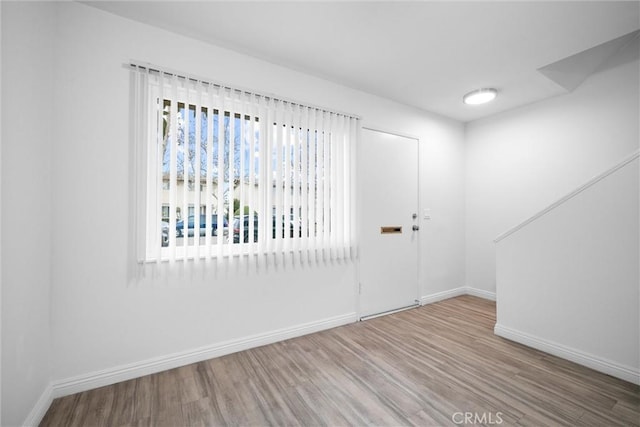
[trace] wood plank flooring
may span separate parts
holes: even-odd
[[[221,425],[382,426],[414,425],[420,426],[465,424],[625,426],[640,425],[640,387],[503,339],[494,335],[495,303],[470,296],[463,296],[422,307],[210,360],[61,398],[55,399],[42,422],[42,426],[213,426]]]

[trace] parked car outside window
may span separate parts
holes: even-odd
[[[212,215],[211,220],[211,236],[217,236],[218,224],[217,225],[218,215]],[[180,220],[176,222],[176,237],[184,237],[184,220]],[[206,215],[199,215],[200,225],[200,236],[206,235]],[[188,227],[187,235],[190,237],[194,235],[194,216],[192,215],[188,217]],[[223,227],[228,227],[228,221],[226,217],[223,217]]]
[[[233,243],[240,243],[240,216],[235,216],[233,223]],[[243,242],[248,244],[249,240],[249,225],[250,215],[243,215]],[[254,217],[254,237],[253,242],[258,242],[258,217],[256,214]]]
[[[235,216],[233,223],[233,243],[240,243],[240,216]],[[243,215],[243,243],[249,243],[249,221],[250,215]],[[294,237],[295,233],[295,229],[298,228],[298,237],[302,237],[302,229],[300,224],[296,227],[293,218],[289,222],[289,228],[290,232],[289,237]],[[259,223],[257,214],[254,217],[254,237],[252,242],[258,242],[258,227]],[[276,217],[272,216],[272,238],[276,238]],[[286,228],[285,221],[283,215],[282,222],[282,237],[284,237]]]

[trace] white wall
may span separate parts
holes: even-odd
[[[491,291],[495,291],[495,251],[493,239],[618,162],[636,150],[639,144],[639,64],[635,61],[593,75],[572,93],[547,100],[482,120],[472,122],[466,125],[466,282],[468,286]]]
[[[640,249],[639,206],[640,190],[638,156],[632,161],[497,243],[497,287],[498,293],[496,333],[515,340],[570,359],[629,381],[640,383]]]
[[[17,4],[10,2],[2,2],[2,149],[1,181],[2,209],[2,248],[2,417],[0,424],[10,426],[22,424],[45,391],[50,381],[51,366],[50,325],[50,283],[51,173],[51,163],[53,125],[52,114],[52,79],[55,11],[53,5],[36,3]]]
[[[422,199],[432,210],[433,220],[424,227],[423,288],[425,294],[461,286],[464,282],[464,183],[463,126],[457,123],[240,54],[130,21],[77,3],[57,3],[56,74],[54,91],[56,128],[52,158],[52,239],[53,382],[235,339],[355,313],[355,269],[351,263],[292,267],[256,271],[253,267],[238,266],[222,271],[211,267],[178,269],[165,278],[149,275],[137,284],[128,284],[130,194],[132,178],[129,174],[129,75],[122,65],[133,59],[193,73],[229,84],[290,98],[362,116],[364,126],[416,135],[421,139]]]

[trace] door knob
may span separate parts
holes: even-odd
[[[413,225],[412,228],[413,231],[417,231],[419,230],[419,226],[417,225]]]

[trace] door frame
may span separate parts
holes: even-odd
[[[356,295],[356,310],[357,320],[361,321],[413,308],[417,306],[422,306],[421,295],[421,273],[422,233],[418,232],[417,251],[416,294],[416,305],[394,309],[377,314],[367,316],[363,319],[362,314],[361,271],[360,246],[363,232],[360,217],[363,213],[360,198],[356,198],[357,208],[358,224],[356,232],[357,242],[358,242],[355,291]],[[416,206],[418,217],[418,223],[421,232],[423,224],[421,210],[421,173],[420,162],[421,156],[420,139],[418,136],[402,132],[392,131],[387,129],[362,126],[362,130],[372,131],[415,140],[417,153],[416,163],[417,177],[417,183]],[[358,172],[359,167],[356,161],[356,190],[361,184]],[[363,141],[362,132],[361,131],[360,136]]]

